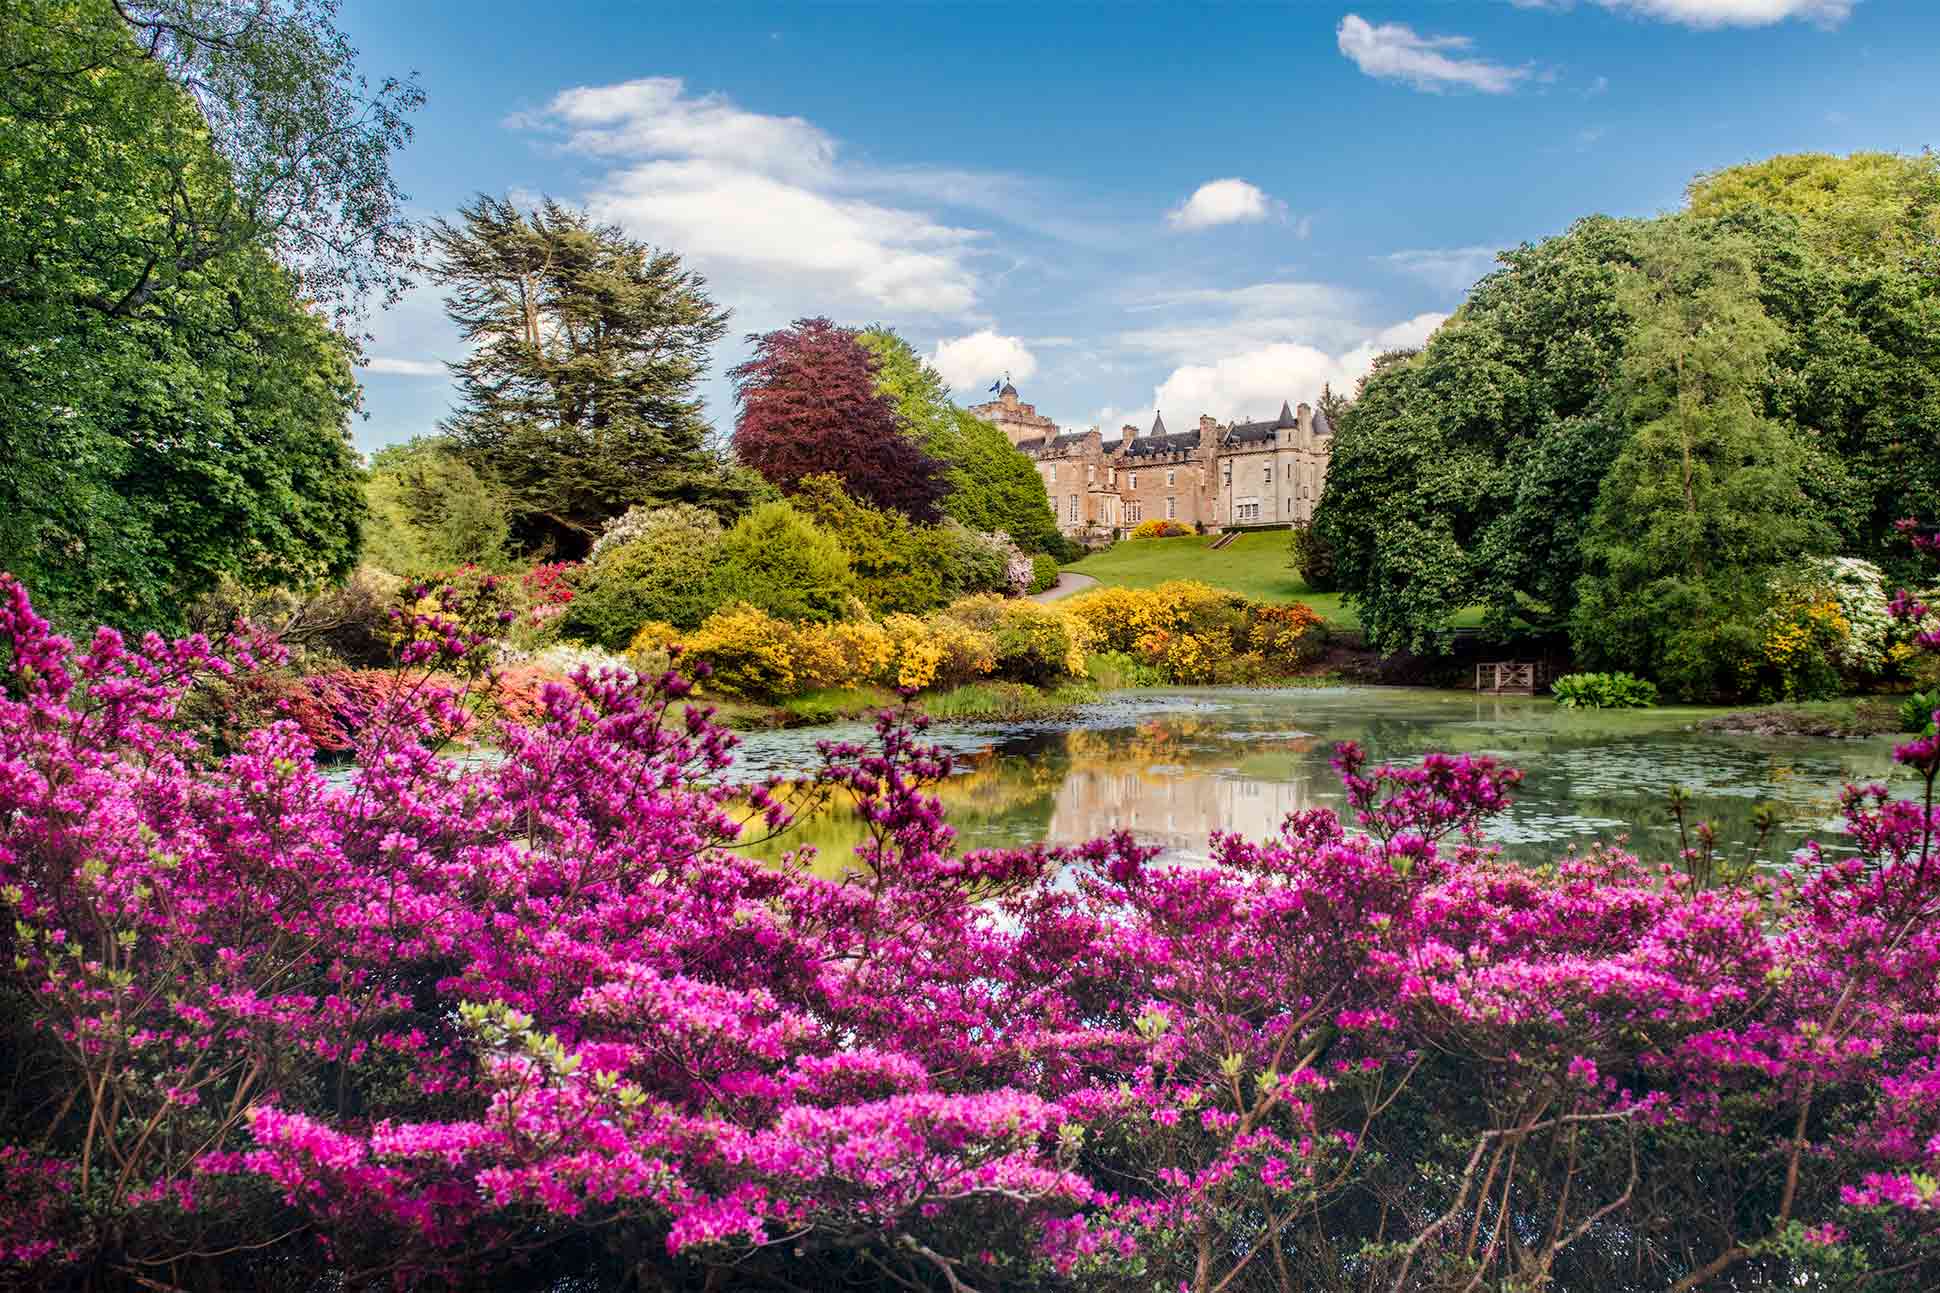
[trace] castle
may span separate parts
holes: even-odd
[[[1146,434],[1127,424],[1116,439],[1105,440],[1097,428],[1066,434],[1021,398],[1007,381],[996,399],[970,408],[970,413],[1001,428],[1014,446],[1038,465],[1060,530],[1074,539],[1103,539],[1148,520],[1167,519],[1208,530],[1303,523],[1310,520],[1324,482],[1333,431],[1325,416],[1302,402],[1296,409],[1284,403],[1276,420],[1222,424],[1203,414],[1194,430],[1170,433],[1159,414]]]

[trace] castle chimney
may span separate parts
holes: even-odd
[[[1121,435],[1127,439],[1137,438],[1140,434],[1137,427],[1131,424],[1123,424],[1121,427]]]
[[[1216,421],[1211,415],[1202,413],[1199,418],[1199,429],[1203,435],[1210,435],[1216,431],[1218,425]]]
[[[1311,407],[1307,403],[1303,402],[1297,406],[1296,415],[1299,433],[1304,438],[1310,438],[1313,433],[1313,420]]]

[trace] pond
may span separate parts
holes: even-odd
[[[1329,760],[1336,741],[1357,740],[1375,760],[1410,761],[1429,751],[1494,755],[1526,773],[1511,809],[1488,824],[1487,835],[1512,858],[1532,863],[1552,860],[1569,848],[1628,837],[1628,847],[1649,860],[1674,860],[1679,837],[1665,810],[1666,791],[1675,784],[1690,789],[1695,819],[1711,819],[1739,858],[1756,837],[1752,813],[1761,802],[1776,805],[1781,823],[1760,854],[1761,863],[1783,861],[1809,837],[1842,852],[1837,796],[1843,782],[1894,779],[1890,737],[1850,740],[1713,734],[1696,731],[1697,721],[1720,711],[1666,707],[1643,711],[1569,711],[1548,700],[1397,688],[1261,689],[1206,688],[1115,692],[1066,721],[938,728],[931,737],[957,755],[957,772],[937,791],[965,847],[1078,842],[1123,827],[1177,859],[1204,858],[1209,833],[1217,828],[1259,838],[1275,833],[1285,814],[1318,805],[1341,808],[1344,798]],[[748,733],[737,753],[737,777],[798,773],[813,766],[818,739],[868,739],[867,726]],[[749,849],[766,857],[805,843],[817,846],[825,869],[839,871],[861,831],[847,813],[800,824],[780,841]]]

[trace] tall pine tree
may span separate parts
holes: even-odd
[[[702,276],[684,268],[679,257],[630,238],[616,226],[595,224],[586,213],[546,199],[529,212],[504,199],[483,195],[461,209],[458,222],[436,221],[430,238],[438,257],[432,278],[447,289],[446,308],[472,347],[469,357],[455,366],[462,405],[442,424],[471,460],[506,489],[519,539],[570,554],[585,550],[603,523],[635,504],[697,499],[710,502],[733,482],[708,446],[709,428],[695,392],[711,347],[725,332],[727,313],[708,297]]]

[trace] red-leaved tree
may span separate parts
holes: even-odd
[[[855,332],[821,317],[797,320],[792,327],[749,337],[756,350],[752,358],[731,370],[739,412],[732,443],[739,458],[786,492],[793,492],[801,478],[818,473],[835,473],[852,496],[899,511],[920,522],[937,520],[939,502],[946,492],[942,466],[907,436],[893,401],[875,389],[876,358],[858,341]]]

